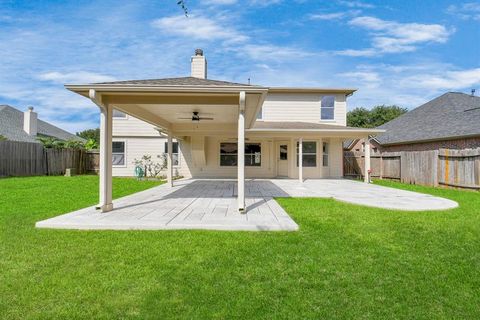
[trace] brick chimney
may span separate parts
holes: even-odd
[[[195,54],[191,59],[191,77],[206,79],[207,77],[207,62],[203,54],[203,50],[201,49],[197,49],[195,50]]]
[[[24,114],[24,130],[28,135],[32,136],[36,136],[37,134],[37,120],[38,116],[36,112],[33,111],[33,107],[28,107],[28,109]]]

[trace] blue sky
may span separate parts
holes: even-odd
[[[142,1],[0,1],[0,104],[9,104],[23,110],[30,105],[34,106],[42,118],[70,131],[75,131],[98,126],[98,109],[91,102],[64,89],[62,84],[121,80],[189,76],[190,57],[195,48],[203,48],[209,64],[209,78],[243,82],[251,77],[252,83],[270,86],[354,87],[359,89],[349,100],[349,109],[361,106],[369,108],[378,104],[396,104],[411,108],[447,91],[470,92],[471,87],[480,90],[480,1],[358,1],[336,0],[325,1],[239,0],[186,0],[191,15],[186,19],[174,0]]]

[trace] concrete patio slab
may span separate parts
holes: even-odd
[[[279,204],[275,201],[273,197],[313,197],[332,198],[352,203],[382,208],[402,210],[444,210],[458,206],[457,202],[433,196],[347,180],[338,179],[324,180],[307,180],[302,183],[296,180],[271,179],[247,180],[245,187],[247,214],[241,214],[237,211],[236,188],[236,180],[200,180],[192,179],[176,181],[173,188],[163,185],[113,201],[115,210],[102,214],[94,207],[90,207],[35,223],[37,228],[120,230],[156,230],[191,229],[261,231],[298,231],[298,226]]]

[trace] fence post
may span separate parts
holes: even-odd
[[[438,150],[434,150],[433,155],[433,160],[432,165],[433,165],[432,169],[433,181],[433,185],[434,187],[438,187],[439,183],[438,182],[438,166],[439,156],[439,152]]]
[[[384,155],[380,154],[380,174],[379,172],[380,177],[378,178],[383,179],[383,156]]]

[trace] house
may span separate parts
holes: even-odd
[[[351,128],[346,126],[347,99],[356,89],[342,88],[269,87],[207,79],[207,62],[202,50],[197,49],[191,60],[191,76],[187,77],[66,85],[67,89],[91,99],[101,109],[100,192],[100,208],[104,211],[112,210],[111,189],[111,175],[133,175],[132,161],[143,154],[157,155],[167,150],[168,158],[167,176],[169,185],[173,184],[173,171],[187,178],[237,178],[238,210],[245,210],[244,184],[245,178],[268,178],[279,177],[297,179],[342,177],[343,152],[342,145],[345,139],[358,139],[382,132],[378,129]],[[364,164],[369,167],[369,160]]]
[[[75,135],[57,127],[47,122],[38,119],[38,114],[34,111],[33,107],[29,107],[27,111],[23,112],[8,105],[0,105],[0,135],[11,141],[40,143],[37,138],[40,137],[49,137],[64,141],[73,140],[78,140],[83,141],[83,139]]]
[[[416,151],[447,149],[471,149],[480,147],[480,97],[475,96],[473,91],[471,95],[457,92],[448,92],[377,128],[385,130],[385,132],[372,137],[371,142],[373,154],[383,152]],[[344,150],[355,153],[363,153],[365,139],[357,139],[344,142]]]

